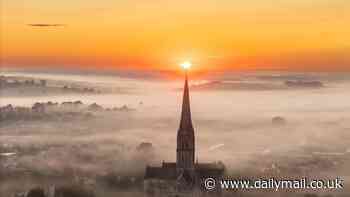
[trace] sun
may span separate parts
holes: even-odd
[[[192,66],[191,62],[187,61],[184,62],[179,65],[184,69],[187,70]]]

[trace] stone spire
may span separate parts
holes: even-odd
[[[188,79],[187,73],[186,71],[185,80],[183,96],[182,109],[180,124],[179,129],[179,130],[188,131],[193,131],[192,121],[191,117],[190,102],[189,94]]]
[[[195,142],[194,131],[191,118],[190,103],[189,93],[188,80],[187,71],[186,73],[183,96],[182,108],[180,124],[177,134],[177,166],[178,170],[185,169],[189,169],[193,170],[194,168],[195,152]]]

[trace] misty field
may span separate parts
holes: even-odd
[[[6,197],[38,185],[78,183],[92,186],[98,196],[136,196],[142,194],[142,181],[144,169],[147,164],[158,165],[163,161],[174,161],[176,152],[176,135],[180,114],[182,81],[132,79],[109,76],[69,76],[50,74],[1,73],[6,76],[23,76],[41,79],[54,80],[56,86],[64,84],[81,84],[103,91],[99,94],[51,94],[39,95],[27,94],[25,88],[17,96],[1,94],[0,101],[1,108],[10,104],[15,107],[31,110],[34,104],[51,102],[57,104],[39,115],[31,111],[26,116],[22,115],[4,116],[0,123],[0,197]],[[225,75],[220,78],[192,81],[191,103],[196,139],[196,157],[201,162],[222,161],[226,166],[228,177],[294,177],[333,178],[340,177],[344,180],[345,186],[349,186],[350,174],[348,167],[350,163],[350,75],[323,74],[267,73],[252,73]],[[266,196],[281,196],[285,197],[302,196],[306,193],[313,193],[322,197],[329,194],[335,197],[349,197],[350,191],[346,188],[339,191],[301,191],[297,194],[289,192],[269,192]],[[322,82],[322,87],[299,86],[291,88],[285,85],[287,80],[301,81],[314,80]],[[243,192],[242,196],[265,196],[265,193]],[[80,101],[79,106],[63,106],[62,102]],[[209,81],[222,81],[219,85],[212,86]],[[142,149],[144,143],[151,144],[151,148]],[[206,84],[205,89],[194,88],[199,85]],[[103,90],[119,90],[105,93]]]

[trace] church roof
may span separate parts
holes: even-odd
[[[162,166],[155,167],[147,166],[146,168],[145,179],[155,179],[172,180],[176,180],[177,176],[176,163],[165,162],[164,161]],[[224,168],[223,166],[216,163],[196,163],[195,166],[195,173],[198,178],[209,177],[217,177],[222,176],[224,172]]]
[[[176,168],[171,168],[163,167],[153,167],[147,166],[146,169],[145,175],[145,179],[165,179],[176,180],[177,175],[176,172]]]
[[[196,163],[195,166],[195,170],[198,178],[209,177],[215,177],[223,175],[225,169],[224,166],[218,163]]]
[[[176,163],[174,162],[163,162],[162,165],[164,168],[176,168]]]

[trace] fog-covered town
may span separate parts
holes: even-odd
[[[81,92],[58,96],[53,94],[17,96],[2,94],[1,98],[0,147],[0,196],[19,197],[28,197],[42,194],[49,197],[65,196],[144,196],[145,166],[155,166],[175,160],[176,135],[180,115],[182,80],[175,83],[139,79],[115,78],[97,76],[82,78],[79,83],[88,86],[92,81],[102,88],[124,90],[120,92],[87,95]],[[302,75],[290,75],[278,78],[272,75],[258,74],[254,76],[238,75],[231,82],[226,79],[223,83],[237,83],[224,89],[208,86],[204,91],[194,88],[191,94],[192,115],[196,138],[196,156],[199,162],[211,162],[225,166],[225,177],[253,178],[258,177],[294,177],[329,178],[341,177],[347,186],[349,159],[349,112],[350,106],[346,99],[349,93],[344,91],[350,84],[348,80],[342,76]],[[346,186],[343,190],[279,191],[229,191],[222,193],[223,196],[316,197],[347,197],[349,193]],[[286,80],[300,81],[300,77],[305,81],[322,81],[322,87],[295,87],[282,90],[269,87],[284,86]],[[57,75],[55,80],[63,84],[77,83],[68,77]],[[235,88],[240,84],[264,84],[257,88]],[[45,74],[31,76],[35,81],[50,80]],[[189,89],[203,82],[192,80]],[[37,87],[42,88],[45,82],[41,82]]]

